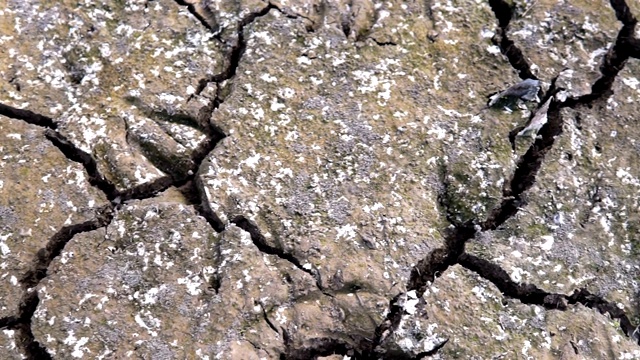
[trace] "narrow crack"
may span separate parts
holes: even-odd
[[[273,323],[269,318],[267,313],[266,310],[262,304],[263,303],[259,303],[260,306],[262,310],[263,317],[268,326],[275,332],[279,335],[281,334]]]
[[[221,129],[211,123],[207,133],[207,139],[201,142],[198,146],[192,153],[191,160],[195,166],[189,170],[195,174],[187,180],[192,180],[197,172],[202,163],[206,158],[214,149],[226,136],[226,135]],[[182,185],[179,182],[178,186]]]
[[[316,285],[322,292],[324,290],[320,273],[313,267],[306,267],[292,254],[280,248],[269,245],[266,239],[262,234],[256,224],[243,216],[239,215],[230,222],[243,230],[249,233],[252,241],[257,248],[262,252],[270,255],[274,255],[292,264],[297,268],[313,277],[315,279]]]
[[[36,286],[47,274],[48,269],[51,263],[62,251],[68,242],[76,235],[81,233],[88,232],[107,226],[113,218],[113,208],[110,204],[97,209],[95,218],[78,224],[64,226],[51,237],[45,246],[38,251],[33,260],[29,270],[26,271],[19,281],[21,285],[25,290]]]
[[[393,41],[381,41],[376,38],[372,36],[369,36],[366,38],[370,39],[379,46],[383,47],[388,46],[395,46],[399,45],[395,42]]]
[[[232,46],[227,56],[228,60],[227,65],[222,72],[212,75],[200,80],[196,89],[195,95],[200,95],[209,83],[214,83],[219,84],[234,77],[236,73],[242,57],[246,48],[246,41],[244,35],[244,28],[254,22],[257,18],[262,17],[268,14],[270,10],[278,8],[274,5],[270,3],[258,12],[253,12],[249,14],[242,19],[238,21],[237,30],[236,32],[237,38],[236,42]]]
[[[0,115],[15,119],[22,120],[30,124],[39,126],[54,130],[59,126],[54,122],[52,118],[33,112],[29,110],[20,109],[1,103],[0,104]]]
[[[218,34],[220,30],[215,14],[211,10],[205,1],[197,0],[175,0],[177,4],[182,6],[186,6],[188,11],[206,28],[214,34]]]
[[[612,319],[617,319],[625,335],[633,339],[639,345],[640,339],[637,333],[638,326],[634,326],[624,310],[618,307],[616,303],[607,301],[601,297],[593,294],[583,288],[574,290],[573,295],[567,295],[547,292],[532,284],[514,282],[507,272],[498,265],[484,259],[465,253],[458,260],[460,265],[476,273],[493,284],[507,297],[516,299],[525,304],[542,306],[549,310],[566,310],[568,305],[580,304],[588,308],[597,310],[602,314],[609,314]]]
[[[435,356],[438,352],[440,350],[448,343],[449,339],[446,339],[437,345],[432,349],[431,350],[419,353],[410,360],[416,360],[423,359],[427,357]]]

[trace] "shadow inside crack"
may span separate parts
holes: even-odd
[[[506,296],[520,300],[523,304],[533,304],[543,306],[548,309],[553,309],[566,310],[566,302],[563,295],[549,293],[532,284],[524,284],[513,281],[508,273],[498,265],[484,259],[465,253],[460,256],[458,260],[458,264],[478,274],[492,283]]]
[[[257,225],[252,221],[241,215],[231,220],[231,223],[249,233],[252,241],[259,251],[270,255],[274,255],[293,264],[297,268],[310,275],[315,279],[317,287],[323,291],[323,287],[320,273],[312,266],[302,265],[299,259],[295,257],[292,253],[287,252],[281,248],[275,247],[269,244],[264,236],[260,231]]]
[[[189,127],[198,130],[203,133],[206,133],[206,126],[203,126],[199,120],[188,114],[180,112],[171,113],[165,109],[155,109],[143,102],[140,98],[133,96],[128,96],[124,98],[126,102],[134,106],[141,111],[144,115],[150,119]]]
[[[355,351],[353,347],[348,343],[338,339],[330,338],[318,338],[306,339],[304,347],[293,348],[290,344],[289,335],[285,339],[286,352],[280,356],[280,360],[304,360],[333,355],[341,355],[355,359],[364,359],[360,353]]]
[[[36,290],[26,291],[20,301],[18,315],[18,319],[17,323],[8,328],[16,331],[16,335],[15,338],[17,347],[23,351],[23,355],[26,359],[35,360],[47,360],[52,359],[51,355],[48,352],[35,338],[32,331],[31,326],[32,317],[38,307],[39,301],[38,293]]]
[[[56,147],[62,152],[67,159],[82,164],[89,178],[89,183],[103,192],[109,201],[113,201],[118,196],[118,192],[114,184],[107,179],[99,172],[97,163],[92,156],[79,148],[61,134],[51,129],[47,129],[45,132],[45,137]]]

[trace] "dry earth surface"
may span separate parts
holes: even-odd
[[[0,358],[5,359],[423,359],[639,359],[640,315],[640,49],[640,3],[636,0],[419,0],[400,1],[342,0],[196,0],[36,1],[0,0]],[[510,86],[529,79],[531,97],[500,97]]]

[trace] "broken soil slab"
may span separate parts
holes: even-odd
[[[194,98],[195,107],[187,103],[201,77],[217,71],[222,61],[223,50],[207,30],[199,27],[195,18],[184,8],[172,1],[163,0],[147,4],[128,2],[113,5],[79,4],[37,5],[30,3],[20,7],[3,11],[2,16],[18,26],[18,31],[5,39],[4,46],[11,49],[8,58],[12,60],[2,74],[5,81],[16,79],[22,86],[20,91],[8,91],[12,95],[11,104],[18,107],[28,106],[31,110],[54,117],[60,126],[60,131],[80,148],[96,156],[100,170],[121,189],[149,181],[161,176],[151,163],[142,158],[139,150],[127,144],[127,126],[125,121],[145,116],[136,105],[165,115],[164,120],[179,121],[179,114],[185,112],[197,118],[199,109],[207,105],[207,99]],[[182,141],[197,142],[202,140],[201,134],[175,125],[163,123],[165,130]],[[26,45],[33,42],[40,43],[38,47]],[[26,21],[33,18],[36,12],[38,21]],[[133,105],[128,98],[134,98],[137,102]]]
[[[69,353],[116,356],[129,354],[188,354],[198,350],[189,342],[196,338],[181,336],[177,334],[198,334],[198,324],[191,322],[191,318],[201,319],[206,316],[207,302],[203,300],[208,287],[206,279],[213,264],[209,251],[215,238],[205,221],[183,206],[158,205],[147,207],[138,206],[134,203],[120,210],[107,229],[77,236],[65,249],[63,253],[51,266],[51,275],[41,282],[38,288],[41,300],[33,321],[34,335],[52,354]],[[125,342],[131,344],[131,348],[121,346]],[[62,341],[69,338],[70,334],[74,340]]]
[[[192,356],[221,354],[225,358],[232,358],[237,341],[248,341],[257,345],[271,358],[284,351],[280,327],[292,326],[287,318],[278,315],[278,308],[292,302],[324,296],[318,291],[312,278],[276,257],[262,254],[252,245],[249,234],[234,226],[218,236],[190,207],[169,203],[144,205],[134,202],[120,209],[108,229],[76,236],[51,266],[50,275],[37,286],[42,300],[32,321],[35,337],[54,355],[76,351],[85,355],[126,356],[137,354],[144,357],[161,353],[170,356]],[[279,327],[274,331],[264,317]],[[131,347],[121,346],[127,342]]]
[[[13,315],[22,292],[19,280],[30,265],[35,253],[63,226],[90,220],[94,215],[94,208],[106,204],[104,194],[89,184],[86,173],[80,165],[65,158],[63,154],[44,137],[42,128],[27,124],[21,121],[0,117],[0,132],[3,138],[0,148],[0,255],[2,266],[0,280],[3,284],[0,293],[0,316]]]
[[[436,280],[425,294],[424,312],[429,314],[429,320],[418,317],[408,317],[407,321],[414,321],[420,324],[422,329],[427,329],[438,337],[449,340],[439,353],[442,359],[459,357],[497,358],[562,358],[572,359],[574,350],[571,344],[577,346],[578,358],[592,359],[617,357],[624,353],[633,354],[637,349],[636,345],[620,331],[616,330],[615,321],[593,310],[578,306],[571,305],[566,311],[548,310],[536,305],[526,305],[517,300],[505,298],[495,286],[478,275],[456,265]],[[417,329],[413,325],[407,329]]]
[[[516,9],[507,34],[517,47],[521,49],[526,59],[531,63],[532,71],[537,76],[548,81],[564,69],[571,69],[576,76],[566,78],[566,89],[577,96],[589,93],[591,84],[600,76],[599,67],[602,59],[613,42],[621,25],[616,19],[614,11],[606,1],[582,1],[567,3],[562,3],[551,1],[537,1],[535,2],[522,2]]]
[[[480,221],[503,200],[503,186],[518,164],[508,141],[509,131],[527,121],[531,108],[480,111],[491,93],[504,90],[520,79],[492,39],[497,22],[489,3],[472,1],[407,3],[359,1],[275,3],[252,1],[209,7],[205,1],[128,1],[112,5],[17,3],[0,14],[8,19],[0,29],[13,37],[0,37],[10,61],[0,66],[1,88],[10,104],[54,116],[69,139],[95,157],[100,169],[120,190],[159,179],[167,179],[154,190],[165,190],[178,180],[192,175],[206,156],[200,175],[177,194],[153,198],[152,191],[127,192],[145,201],[124,201],[107,229],[74,236],[37,286],[41,301],[33,320],[34,335],[51,353],[96,356],[263,358],[303,358],[336,353],[370,353],[392,300],[402,302],[400,325],[377,349],[392,357],[431,353],[544,357],[578,352],[585,357],[602,358],[605,350],[633,357],[633,346],[607,317],[574,305],[562,313],[503,299],[492,285],[457,266],[440,275],[423,300],[405,289],[415,264],[444,243],[449,222]],[[635,249],[634,154],[601,160],[604,156],[636,147],[632,123],[635,108],[634,69],[623,70],[615,97],[596,109],[562,110],[566,128],[545,158],[538,182],[525,195],[518,214],[494,233],[481,234],[468,248],[513,270],[502,256],[512,244],[521,253],[513,267],[535,266],[519,274],[545,286],[546,267],[559,262],[589,260],[572,276],[603,267],[596,291],[608,292],[620,280],[623,296],[610,298],[630,307],[636,272],[627,252]],[[560,7],[561,20],[552,24],[552,47],[574,49],[578,60],[589,60],[579,51],[614,39],[616,23],[584,40],[575,26],[585,28],[592,17],[576,25],[564,10],[594,15],[593,3],[579,9]],[[582,90],[596,72],[576,65],[575,74],[563,76],[563,87]],[[193,158],[190,153],[218,125],[227,137],[210,155],[214,141]],[[602,244],[606,224],[622,246],[597,255],[587,235]],[[565,233],[580,237],[573,257],[554,252]],[[582,218],[555,225],[558,203],[566,211],[578,209]],[[626,139],[615,146],[603,140],[599,126]],[[541,81],[547,82],[560,71],[552,61],[546,74],[540,67]],[[599,202],[581,185],[603,189]],[[524,16],[513,27],[538,22]],[[201,197],[207,203],[195,206],[206,221],[190,206]],[[466,228],[468,238],[475,236],[473,224]],[[613,271],[616,263],[627,265],[624,271]],[[507,340],[490,337],[494,330]],[[612,122],[610,112],[620,115]]]
[[[434,45],[403,30],[407,47],[352,46],[327,29],[308,34],[298,26],[300,19],[289,19],[273,11],[246,27],[247,48],[233,83],[233,91],[211,120],[228,135],[204,165],[201,180],[213,211],[225,222],[232,222],[240,215],[254,223],[270,245],[298,258],[301,264],[317,270],[325,280],[334,276],[340,268],[346,281],[362,282],[366,286],[380,287],[381,281],[388,290],[394,282],[405,282],[411,265],[441,242],[436,229],[446,226],[438,212],[438,197],[440,189],[439,161],[455,162],[457,172],[474,179],[474,183],[458,193],[458,200],[470,210],[481,212],[495,202],[501,194],[500,184],[512,162],[507,137],[471,141],[491,126],[481,122],[469,131],[475,100],[461,105],[449,95],[467,85],[477,94],[484,91],[485,71],[493,71],[494,57],[472,50],[478,69],[458,77],[462,69],[471,69],[464,46],[444,43]],[[471,42],[464,36],[481,33],[480,24],[476,28],[460,28],[459,43]],[[421,46],[438,51],[435,56],[414,51]],[[447,87],[432,81],[425,82],[430,75],[440,76]],[[478,4],[478,11],[490,16],[490,8]],[[330,254],[342,253],[343,258],[330,260]],[[475,191],[475,183],[484,185],[486,190]],[[329,49],[323,44],[323,38],[333,44]],[[434,60],[441,69],[440,75],[434,69]],[[509,126],[501,125],[501,131],[508,132]],[[290,50],[285,53],[278,51],[285,46]],[[459,106],[448,110],[444,105]]]

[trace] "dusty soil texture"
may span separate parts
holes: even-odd
[[[385,1],[356,0],[226,1],[171,0],[71,1],[1,0],[0,9],[0,359],[640,359],[640,61],[639,0],[457,0]]]

